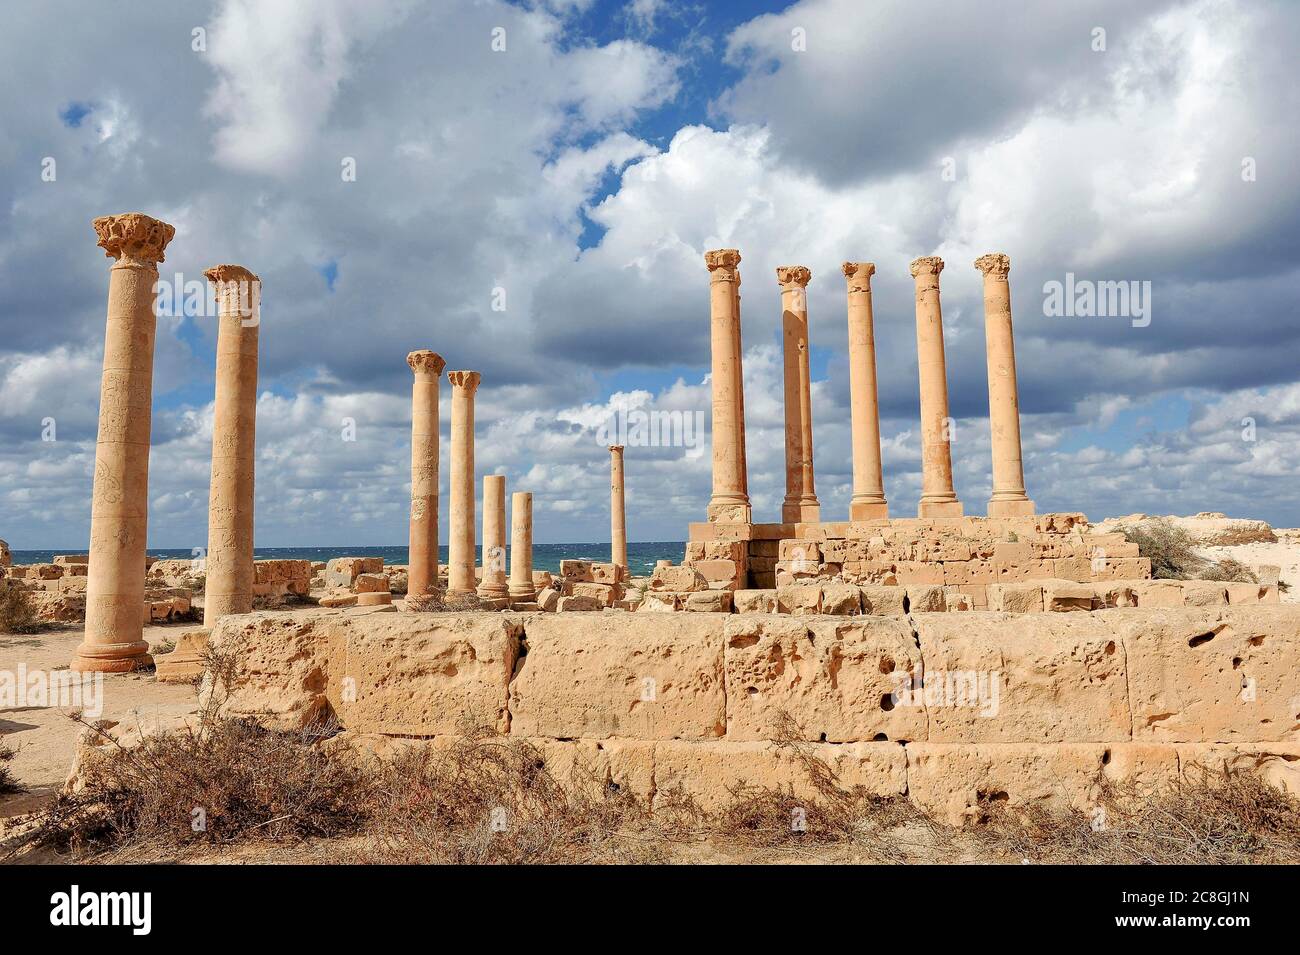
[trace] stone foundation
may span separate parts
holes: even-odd
[[[1105,780],[1155,785],[1170,782],[1198,767],[1255,767],[1276,784],[1300,792],[1300,670],[1300,606],[1133,608],[1056,615],[971,612],[960,617],[920,612],[894,618],[674,615],[647,629],[643,618],[618,611],[564,618],[538,613],[411,614],[323,610],[309,614],[260,613],[223,620],[212,633],[213,648],[234,654],[239,675],[222,708],[287,730],[333,714],[348,734],[442,738],[476,725],[531,740],[560,765],[579,760],[655,802],[679,785],[708,808],[724,804],[728,786],[743,782],[808,789],[794,749],[777,743],[787,713],[798,728],[799,744],[837,769],[843,782],[883,795],[904,795],[942,820],[958,824],[979,815],[982,799],[1088,808]]]

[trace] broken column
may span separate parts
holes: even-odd
[[[254,472],[256,448],[255,436],[258,366],[260,279],[246,268],[236,265],[220,265],[206,270],[204,276],[215,286],[218,324],[212,455],[203,623],[208,629],[225,615],[250,613],[253,607],[254,561]]]
[[[777,267],[777,277],[781,288],[784,367],[786,495],[782,507],[782,521],[786,523],[815,522],[820,519],[820,509],[814,487],[808,322],[806,286],[812,276],[810,270],[802,266]]]
[[[960,517],[964,511],[954,491],[950,448],[952,422],[949,417],[945,359],[939,286],[939,275],[945,265],[938,256],[926,256],[912,261],[910,270],[915,282],[915,307],[921,415],[922,461],[922,492],[918,509],[918,517]]]
[[[93,219],[99,245],[115,261],[110,270],[105,343],[92,499],[85,633],[70,666],[79,671],[128,672],[150,661],[143,631],[149,460],[157,266],[176,231],[173,226],[138,212]]]
[[[624,568],[628,567],[625,513],[624,465],[624,447],[615,445],[608,448],[611,456],[611,562]]]
[[[973,265],[983,273],[983,281],[993,480],[988,517],[1015,517],[1035,514],[1034,504],[1027,496],[1024,485],[1016,371],[1008,278],[1010,257],[1002,253],[989,253],[978,258]]]
[[[516,492],[512,494],[511,513],[511,541],[509,587],[509,598],[514,603],[525,603],[533,601],[537,595],[533,580],[532,559],[532,539],[533,521],[531,492]]]
[[[713,492],[707,510],[708,521],[728,523],[750,523],[752,514],[746,483],[744,441],[743,390],[738,286],[740,254],[735,248],[707,251],[704,257],[710,276]]]
[[[483,479],[483,513],[482,578],[477,590],[479,597],[487,599],[500,599],[508,596],[505,537],[505,502],[506,480],[505,475],[486,475]]]
[[[475,557],[474,432],[474,396],[482,375],[473,371],[450,371],[447,375],[452,387],[450,458],[450,519],[447,593],[474,593],[476,588]]]
[[[408,353],[407,362],[414,374],[412,397],[411,494],[409,541],[408,597],[422,596],[433,592],[438,582],[439,494],[439,402],[440,378],[445,366],[444,358],[428,349]]]
[[[876,267],[870,262],[844,262],[842,269],[847,281],[848,307],[848,330],[853,473],[853,492],[850,504],[850,520],[859,521],[888,518],[888,508],[883,485],[877,378],[871,286],[870,281]]]

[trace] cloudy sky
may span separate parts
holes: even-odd
[[[701,253],[717,246],[741,249],[749,478],[757,520],[776,520],[784,487],[777,264],[809,266],[817,489],[827,518],[846,515],[851,482],[844,260],[873,260],[886,491],[894,514],[915,514],[920,458],[911,258],[937,253],[948,263],[942,278],[957,491],[970,513],[983,513],[991,481],[978,254],[1009,253],[1028,487],[1040,510],[1084,510],[1094,521],[1113,514],[1212,510],[1300,525],[1300,270],[1297,48],[1300,6],[1284,2],[933,3],[802,0],[793,4],[470,0],[220,0],[216,3],[51,1],[9,9],[0,49],[10,81],[0,88],[0,195],[8,222],[0,234],[0,535],[17,549],[86,547],[108,267],[89,224],[94,216],[140,209],[177,226],[161,276],[186,283],[217,262],[242,263],[263,277],[256,531],[259,546],[404,544],[409,486],[410,349],[434,348],[455,368],[479,370],[477,468],[534,493],[538,541],[608,540],[607,420],[617,408],[708,417],[708,280]],[[188,548],[205,542],[215,322],[195,308],[158,319],[150,494],[150,546]],[[711,482],[707,434],[692,445],[627,449],[628,529],[633,540],[678,540],[703,513]],[[1055,315],[1044,289],[1072,274],[1076,282],[1138,282],[1142,313]],[[449,387],[443,384],[445,490]]]

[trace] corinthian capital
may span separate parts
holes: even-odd
[[[92,225],[98,236],[97,246],[104,248],[108,257],[137,263],[153,265],[163,262],[165,248],[175,234],[174,226],[138,212],[98,217],[92,220]]]
[[[922,274],[937,275],[944,269],[944,261],[939,256],[926,256],[915,259],[910,266],[910,273],[915,278]]]
[[[781,266],[776,269],[778,281],[782,286],[792,285],[802,288],[806,287],[811,278],[811,273],[809,269],[803,266]]]
[[[842,266],[842,271],[846,278],[849,292],[870,291],[871,276],[875,273],[876,268],[873,262],[845,262]]]
[[[718,249],[704,252],[704,257],[707,268],[711,271],[721,268],[734,269],[739,265],[741,258],[739,251],[735,249]]]
[[[481,381],[481,373],[474,371],[456,370],[447,372],[447,376],[453,387],[462,389],[472,395],[478,387]]]
[[[243,266],[230,264],[223,264],[206,269],[203,274],[212,284],[217,285],[232,282],[242,282],[247,284],[260,283],[259,277]]]
[[[1010,264],[1009,257],[1003,253],[988,253],[976,259],[973,265],[986,276],[992,275],[996,277],[1005,278],[1009,272]]]
[[[445,368],[446,362],[440,355],[430,350],[423,349],[410,352],[406,359],[407,363],[416,374],[428,374],[438,378]]]

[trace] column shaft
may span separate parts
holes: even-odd
[[[884,494],[872,299],[870,281],[876,267],[870,262],[845,262],[841,268],[847,279],[848,308],[848,329],[853,470],[853,493],[850,504],[850,520],[859,521],[888,518],[888,505]]]
[[[223,615],[251,613],[253,606],[254,565],[255,437],[258,368],[260,279],[248,270],[238,265],[220,265],[203,273],[216,288],[218,327],[212,455],[203,626],[212,627]]]
[[[482,579],[478,589],[479,596],[491,599],[504,597],[508,595],[506,553],[506,526],[505,507],[506,479],[504,475],[485,475],[483,479],[483,506]]]
[[[820,521],[820,509],[814,485],[808,320],[806,286],[811,277],[810,270],[801,266],[777,267],[777,278],[781,287],[784,373],[786,476],[786,495],[782,507],[782,521],[787,523]]]
[[[99,245],[116,261],[110,270],[106,332],[92,498],[85,636],[70,665],[76,671],[127,672],[149,662],[148,645],[143,639],[143,627],[153,360],[155,333],[154,285],[158,278],[157,266],[175,232],[172,226],[137,212],[94,219]]]
[[[1024,485],[1017,384],[1008,275],[1010,266],[1009,257],[1001,253],[991,253],[978,258],[974,264],[983,274],[983,281],[993,480],[988,512],[989,517],[1009,517],[1033,515],[1035,505],[1028,499]]]
[[[623,567],[628,567],[625,513],[624,454],[624,446],[610,446],[611,462],[611,562]]]
[[[739,326],[738,265],[741,257],[736,250],[716,250],[705,253],[705,261],[710,272],[712,423],[713,494],[707,509],[708,521],[747,524],[751,519],[751,508],[746,486],[743,407],[743,380]]]
[[[447,373],[452,386],[449,556],[447,593],[472,593],[476,590],[475,557],[474,431],[474,395],[481,379],[480,373],[469,371],[453,371]]]
[[[412,397],[411,492],[409,540],[408,596],[421,596],[434,592],[438,583],[439,496],[439,422],[440,378],[446,364],[441,356],[429,350],[420,350],[409,353],[406,359],[414,374]]]
[[[922,257],[911,263],[911,272],[915,280],[915,306],[920,394],[922,443],[922,491],[918,511],[919,517],[954,517],[962,515],[963,509],[953,489],[947,385],[938,274],[943,270],[943,260],[937,257]]]
[[[531,492],[516,492],[512,494],[511,513],[511,541],[509,591],[510,599],[515,602],[529,602],[535,599],[536,593],[532,575],[533,498]]]

